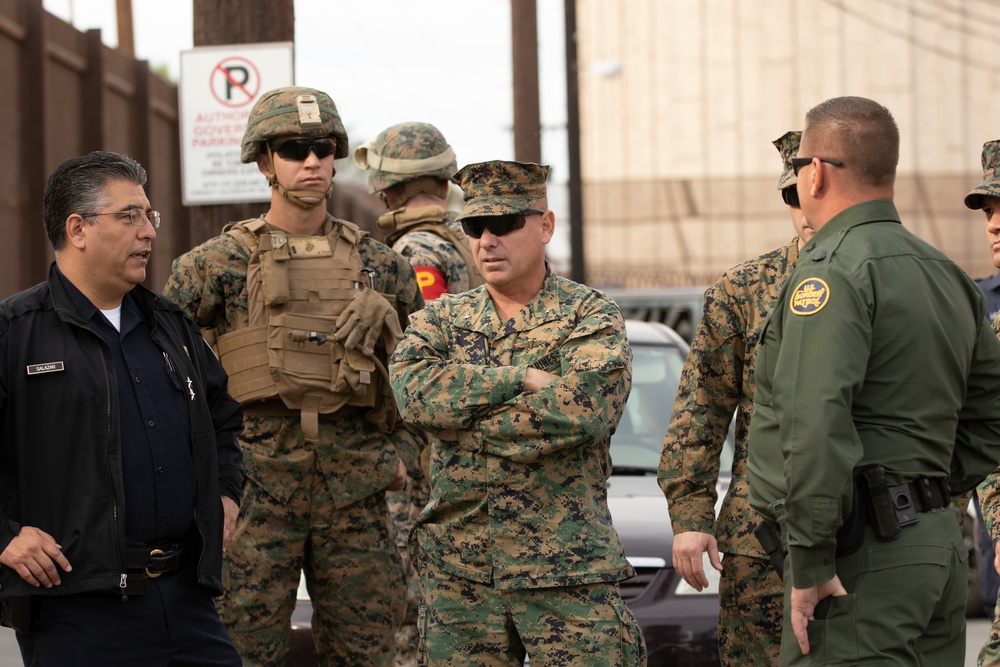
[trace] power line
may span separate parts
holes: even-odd
[[[968,67],[982,70],[991,73],[996,73],[997,69],[995,65],[970,59],[960,54],[949,51],[927,42],[916,38],[904,30],[897,29],[879,22],[874,19],[846,6],[843,0],[821,0],[849,16],[879,31],[898,38],[916,47],[939,56],[959,63]]]
[[[929,11],[923,11],[913,6],[904,6],[896,0],[875,0],[901,12],[908,13],[914,17],[936,25],[942,28],[956,32],[966,37],[975,37],[991,41],[996,38],[993,33],[975,30],[970,27],[967,21],[963,21],[959,24],[947,21],[939,14]],[[981,18],[973,21],[990,24],[994,24],[999,16],[989,20]]]

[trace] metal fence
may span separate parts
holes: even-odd
[[[176,85],[151,72],[148,65],[102,44],[100,30],[81,31],[43,10],[42,0],[0,0],[0,59],[9,64],[0,69],[0,141],[7,159],[0,162],[0,230],[3,240],[3,260],[0,264],[0,299],[43,280],[53,256],[41,222],[43,188],[48,175],[62,160],[94,150],[109,150],[130,155],[145,166],[150,176],[145,193],[163,216],[147,274],[147,286],[158,290],[166,281],[173,258],[220,230],[191,230],[191,209],[181,204],[178,91]],[[362,190],[337,186],[329,206],[334,215],[352,220],[377,236],[375,220],[381,205]],[[248,213],[255,216],[266,211],[266,203]]]

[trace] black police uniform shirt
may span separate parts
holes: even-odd
[[[152,339],[150,326],[129,293],[122,300],[120,330],[116,330],[105,315],[63,275],[58,274],[79,316],[92,324],[112,352],[116,372],[125,501],[125,531],[127,540],[153,544],[175,542],[188,536],[193,528],[197,489],[196,473],[190,452],[188,403],[191,399],[187,380],[179,375],[180,365],[171,360]]]

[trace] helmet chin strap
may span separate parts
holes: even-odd
[[[332,180],[329,188],[325,191],[307,190],[296,190],[292,191],[288,190],[278,182],[275,169],[271,175],[267,176],[267,181],[270,187],[276,189],[279,194],[295,205],[306,210],[312,209],[325,204],[325,200],[331,197],[333,189],[333,185]],[[269,143],[265,142],[267,149],[269,160],[273,171],[274,167],[273,155]],[[302,197],[315,198],[316,201],[304,201]]]

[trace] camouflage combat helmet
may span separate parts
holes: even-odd
[[[360,169],[369,171],[368,180],[369,192],[373,194],[398,184],[405,183],[418,178],[427,177],[446,181],[452,178],[458,168],[455,154],[440,131],[430,123],[408,122],[395,125],[383,131],[372,142],[367,142],[354,150],[354,162]]]
[[[463,189],[465,204],[457,219],[518,213],[534,208],[535,201],[546,198],[546,182],[550,167],[543,165],[506,161],[491,161],[466,165],[451,179]]]
[[[991,196],[1000,198],[1000,176],[996,173],[1000,163],[1000,140],[994,140],[984,143],[982,151],[981,162],[984,173],[983,181],[964,198],[965,205],[971,209],[981,209],[983,205],[983,196]]]
[[[798,153],[802,132],[800,131],[789,131],[777,139],[772,142],[781,156],[784,168],[779,178],[777,185],[777,190],[782,190],[787,187],[792,186],[797,184],[797,178],[790,161]]]
[[[348,157],[348,137],[334,102],[328,95],[316,89],[301,87],[284,87],[266,92],[257,100],[250,112],[241,146],[241,163],[251,163],[256,160],[261,144],[275,138],[291,136],[314,137],[332,137],[336,140],[335,159]]]

